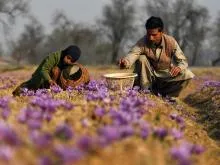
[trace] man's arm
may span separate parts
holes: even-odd
[[[130,68],[140,56],[142,52],[142,51],[141,47],[137,44],[133,46],[126,56],[119,61],[119,66],[120,64],[121,68]]]
[[[183,71],[188,67],[188,63],[186,58],[183,52],[177,42],[175,40],[175,49],[173,53],[173,59],[174,65],[175,65],[181,69],[181,71]]]
[[[172,55],[172,60],[171,65],[170,74],[174,77],[178,75],[185,70],[188,66],[187,60],[177,42],[175,40],[175,48]]]

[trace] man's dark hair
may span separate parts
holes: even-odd
[[[145,24],[145,28],[148,29],[152,29],[159,28],[159,31],[162,31],[164,27],[164,25],[162,19],[159,17],[152,16],[148,19],[147,20]]]

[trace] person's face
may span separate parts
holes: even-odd
[[[73,65],[75,61],[74,61],[70,55],[66,55],[63,60],[64,62],[64,64],[69,65]]]
[[[156,28],[154,29],[147,29],[147,38],[151,45],[152,44],[157,44],[155,45],[160,44],[162,37],[163,32],[158,29],[160,28]]]

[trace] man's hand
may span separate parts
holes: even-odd
[[[174,66],[170,69],[170,73],[172,77],[174,77],[178,75],[179,73],[180,75],[181,69],[182,68],[175,66]]]
[[[126,68],[127,64],[126,60],[123,58],[121,58],[118,63],[118,64],[120,68],[121,69],[122,69]]]
[[[51,86],[57,86],[57,83],[53,80],[49,80],[50,87]]]

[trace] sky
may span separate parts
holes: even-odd
[[[52,15],[54,14],[56,10],[61,10],[65,12],[65,14],[75,22],[79,22],[91,24],[95,23],[95,20],[99,17],[100,19],[102,12],[102,7],[107,3],[111,1],[109,0],[30,0],[30,5],[32,14],[45,26],[45,29],[46,33],[50,31],[52,29],[50,24],[51,22]],[[217,12],[220,11],[220,0],[197,0],[198,4],[202,5],[207,7],[212,17],[213,18],[217,16]],[[23,21],[19,21],[15,27],[13,29],[13,35],[17,36],[23,29],[24,23]],[[138,5],[139,4],[145,0],[136,0]]]

